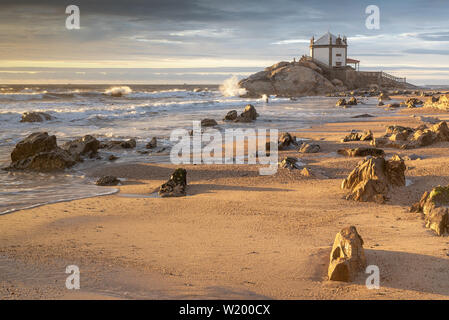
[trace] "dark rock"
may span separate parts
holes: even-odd
[[[201,126],[204,127],[210,127],[218,125],[219,124],[215,121],[217,120],[211,119],[205,119],[201,120]]]
[[[156,137],[153,137],[150,142],[149,141],[146,145],[146,149],[153,149],[157,147],[157,141]]]
[[[96,185],[101,186],[115,186],[119,184],[121,182],[117,177],[113,176],[102,176],[96,181]]]
[[[247,104],[243,112],[233,121],[237,122],[241,122],[246,123],[251,122],[257,119],[258,115],[259,116],[254,106],[250,104]]]
[[[295,149],[301,144],[297,142],[296,137],[292,136],[287,132],[284,133],[283,132],[278,141],[278,150],[282,150]]]
[[[373,115],[367,114],[360,114],[362,115],[357,115],[350,118],[363,118],[374,117]]]
[[[174,171],[169,180],[160,187],[159,194],[162,197],[174,197],[185,196],[186,192],[187,180],[186,181],[187,172],[185,169],[179,168]]]
[[[237,119],[238,115],[236,110],[233,110],[229,111],[226,115],[223,120],[228,121],[235,121],[233,120]]]
[[[91,158],[96,157],[97,153],[100,146],[100,142],[97,139],[90,135],[87,135],[83,137],[66,143],[61,147],[67,151],[74,156],[75,159],[77,159],[81,156],[85,156],[86,155]]]
[[[23,140],[18,143],[13,150],[11,154],[11,161],[13,162],[20,161],[42,152],[49,152],[55,150],[57,147],[56,136],[49,136],[47,132],[37,132],[33,133]]]
[[[100,143],[100,149],[117,149],[121,148],[126,149],[130,149],[135,148],[137,144],[135,139],[130,139],[126,141],[118,141],[114,140],[112,141],[108,141]]]
[[[22,118],[20,122],[41,122],[50,120],[54,119],[47,113],[41,112],[24,112],[26,113],[22,114]]]
[[[114,161],[120,158],[114,155],[110,155],[108,158],[109,161]]]

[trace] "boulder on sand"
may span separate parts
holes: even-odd
[[[443,121],[428,128],[424,125],[421,126],[415,129],[407,127],[397,126],[389,126],[386,131],[386,134],[382,137],[374,139],[370,144],[377,147],[387,147],[403,149],[410,149],[427,146],[437,142],[449,141],[449,129],[446,122]]]
[[[240,81],[239,86],[246,89],[248,96],[257,97],[264,95],[275,95],[285,97],[294,97],[325,94],[335,91],[335,86],[327,79],[316,70],[305,65],[301,65],[297,63],[281,62],[267,68],[263,71],[254,74],[247,78]]]
[[[282,150],[295,149],[298,147],[299,147],[300,143],[297,142],[296,137],[293,136],[289,133],[287,132],[283,132],[278,141],[278,150]]]
[[[26,112],[22,114],[22,118],[20,122],[41,122],[51,120],[54,118],[47,113],[41,112]]]
[[[427,228],[429,228],[435,232],[436,234],[440,236],[445,234],[449,234],[449,185],[445,187],[439,186],[435,188],[430,192],[425,192],[422,197],[420,201],[412,206],[410,210],[412,212],[420,212],[424,214],[425,223]]]
[[[11,154],[11,165],[5,170],[26,170],[42,172],[62,170],[73,166],[76,162],[72,155],[68,152],[58,147],[56,140],[56,136],[49,136],[47,132],[37,132],[32,134],[17,144]]]
[[[316,144],[303,143],[299,150],[300,153],[316,153],[320,151],[320,146]]]
[[[363,245],[364,243],[362,238],[358,233],[355,226],[351,226],[343,229],[336,235],[330,257],[330,261],[328,269],[328,278],[332,281],[341,281],[350,282],[356,277],[357,273],[365,269],[366,267],[366,260]]]
[[[396,155],[387,161],[382,157],[373,157],[360,161],[357,166],[342,183],[341,188],[347,189],[351,192],[345,198],[363,202],[372,201],[380,203],[384,203],[391,188],[397,186],[405,186],[405,177],[404,173],[406,169],[404,162],[405,161]]]
[[[187,172],[184,168],[179,168],[174,171],[169,180],[160,187],[159,194],[162,197],[174,197],[185,196],[186,192],[187,180],[186,181]]]

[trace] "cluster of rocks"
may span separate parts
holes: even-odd
[[[283,160],[279,162],[279,166],[286,169],[291,170],[300,170],[300,174],[305,177],[311,177],[313,176],[324,177],[316,172],[312,173],[312,172],[309,168],[305,167],[303,163],[298,158],[292,157],[284,157]]]
[[[409,108],[416,108],[424,105],[424,102],[416,98],[409,98],[403,103]]]
[[[449,141],[449,129],[446,122],[443,121],[429,128],[425,125],[422,125],[415,129],[409,127],[397,126],[389,126],[386,130],[386,134],[382,137],[374,139],[371,144],[376,147],[386,147],[404,149],[411,149],[430,145],[437,142],[444,141]]]
[[[449,234],[449,185],[445,187],[441,186],[436,187],[429,192],[425,192],[422,197],[420,201],[412,206],[410,210],[412,212],[419,212],[424,214],[425,224],[426,222],[426,227],[431,229],[438,235]]]
[[[281,134],[281,135],[278,141],[278,150],[282,151],[287,150],[297,150],[301,153],[316,153],[321,150],[320,145],[312,143],[307,143],[303,141],[299,141],[293,136],[289,132],[285,132]],[[267,142],[266,147],[267,151],[270,151],[270,144],[271,143]]]
[[[159,192],[158,192],[161,197],[178,197],[186,195],[187,179],[187,171],[182,168],[178,168],[172,174],[167,182],[160,186]]]
[[[348,107],[349,106],[357,105],[358,103],[357,99],[355,97],[351,97],[347,102],[346,99],[342,98],[337,101],[336,106]]]
[[[357,231],[356,227],[350,226],[343,229],[336,235],[331,252],[328,270],[328,279],[334,281],[343,281],[348,282],[354,280],[358,272],[365,270],[367,264],[363,246],[364,242],[362,238]]]
[[[62,170],[71,167],[76,164],[78,156],[73,154],[68,151],[58,147],[56,137],[55,135],[49,136],[47,132],[37,132],[30,135],[16,145],[11,154],[11,165],[5,170],[25,170],[45,172],[49,171]]]
[[[405,186],[405,174],[406,167],[403,160],[397,154],[387,161],[384,157],[369,157],[359,162],[355,169],[354,169],[342,183],[341,188],[349,190],[346,199],[350,199],[364,202],[371,201],[380,203],[384,203],[391,188],[394,187]]]
[[[434,108],[446,111],[449,111],[449,94],[445,94],[447,95],[442,95],[438,97],[436,97],[432,96],[424,105],[424,107]]]
[[[250,104],[249,104],[247,105],[246,105],[243,112],[239,115],[238,114],[236,110],[232,110],[227,113],[223,120],[226,121],[231,121],[244,123],[248,123],[253,121],[256,120],[259,115],[256,110],[254,106]]]
[[[362,132],[364,133],[360,133],[356,130],[352,130],[351,132],[342,139],[341,138],[341,142],[363,141],[369,141],[373,140],[373,134],[371,130],[366,130]]]
[[[365,97],[375,97],[380,95],[381,93],[378,89],[374,88],[372,88],[368,90],[366,89],[360,89],[349,91],[343,91],[332,93],[327,94],[326,96],[329,97],[352,97],[356,96]],[[335,79],[331,81],[334,83]]]
[[[131,139],[124,141],[117,140],[101,142],[91,135],[86,135],[80,138],[67,142],[58,147],[56,135],[50,135],[46,132],[35,132],[24,139],[17,144],[11,153],[11,164],[4,170],[22,170],[42,172],[57,171],[63,170],[71,167],[85,159],[101,159],[98,153],[98,149],[130,149],[136,147],[136,139]],[[154,148],[158,145],[155,137],[145,146],[148,148]],[[108,160],[113,161],[119,158],[114,155],[109,155]]]

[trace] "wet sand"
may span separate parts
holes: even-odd
[[[449,159],[447,142],[412,150],[384,149],[388,156],[418,154],[423,160],[406,161],[408,186],[394,189],[387,204],[363,203],[344,200],[345,191],[339,188],[341,183],[361,158],[346,158],[336,154],[337,149],[370,144],[366,142],[339,142],[352,129],[371,129],[376,137],[382,135],[386,126],[395,124],[415,127],[423,123],[410,115],[438,116],[441,120],[449,120],[449,114],[432,110],[403,110],[389,117],[358,119],[363,121],[320,125],[293,133],[299,138],[308,138],[321,145],[321,152],[313,154],[300,154],[295,151],[281,151],[280,156],[297,156],[318,176],[306,178],[298,172],[280,168],[275,176],[259,176],[257,165],[186,165],[189,185],[186,198],[159,198],[152,195],[177,166],[148,164],[112,165],[90,171],[91,176],[113,175],[126,179],[117,194],[49,205],[0,216],[0,298],[8,299],[222,299],[449,299],[449,237],[437,237],[425,227],[420,215],[409,212],[409,206],[419,200],[423,192],[437,185],[449,185]],[[380,266],[380,290],[368,290],[365,285],[366,275],[362,274],[352,283],[331,282],[326,279],[331,246],[337,231],[349,225],[355,225],[363,238],[368,263]],[[65,286],[67,265],[79,265],[81,276],[81,290],[67,290]],[[355,105],[353,115],[359,114]]]

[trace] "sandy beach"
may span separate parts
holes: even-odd
[[[299,138],[307,138],[321,145],[321,152],[312,154],[299,154],[295,151],[280,151],[280,157],[291,155],[300,158],[315,176],[303,177],[299,171],[280,168],[275,176],[259,176],[258,165],[186,165],[188,183],[187,196],[178,198],[160,198],[153,195],[178,166],[157,164],[113,164],[89,170],[89,176],[112,175],[127,179],[116,194],[48,205],[0,216],[0,298],[5,299],[323,299],[449,299],[449,238],[437,236],[425,227],[421,215],[409,212],[410,206],[435,185],[449,185],[449,143],[442,142],[414,150],[384,149],[387,155],[419,155],[423,159],[406,161],[407,186],[393,189],[389,202],[382,204],[344,200],[345,191],[340,188],[341,182],[362,158],[342,157],[335,152],[341,147],[369,146],[369,142],[339,142],[352,129],[371,129],[376,137],[383,135],[387,125],[402,125],[416,127],[423,123],[412,114],[435,117],[448,122],[449,114],[432,110],[407,109],[386,117],[375,117],[356,122],[328,123],[290,133]],[[380,270],[380,290],[368,290],[365,285],[366,275],[362,273],[351,283],[327,281],[327,270],[332,243],[337,232],[348,225],[354,225],[362,236],[368,264],[378,266]],[[67,290],[65,286],[67,265],[76,265],[80,267],[81,290]],[[354,106],[353,115],[359,114]]]

